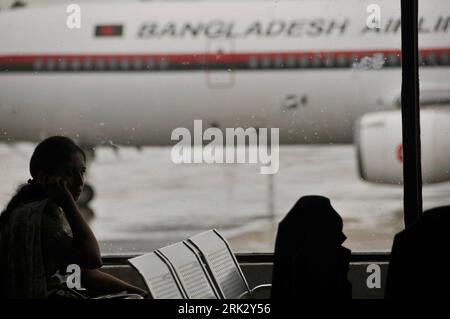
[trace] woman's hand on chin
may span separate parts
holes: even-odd
[[[75,205],[75,201],[72,195],[67,186],[67,181],[63,177],[57,176],[49,176],[46,180],[45,186],[44,186],[47,193],[51,201],[58,205],[63,209]]]

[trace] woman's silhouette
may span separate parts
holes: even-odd
[[[448,261],[447,253],[450,247],[450,206],[441,206],[425,211],[419,220],[395,236],[391,253],[386,284],[385,298],[390,299],[450,298],[450,277],[447,275],[448,271]]]
[[[64,296],[74,298],[83,296],[67,286],[64,275],[68,265],[77,264],[81,269],[81,281],[90,295],[94,295],[126,291],[143,294],[143,291],[99,270],[102,264],[98,243],[93,233],[75,204],[83,189],[86,166],[86,158],[84,152],[70,138],[55,136],[42,141],[35,149],[30,161],[30,172],[32,177],[27,184],[21,186],[0,216],[0,280],[2,298],[48,298]]]
[[[306,196],[301,197],[284,219],[280,222],[276,239],[272,289],[272,298],[351,298],[351,285],[347,278],[350,256],[350,251],[340,245],[347,239],[342,231],[343,225],[341,218],[331,205],[329,199],[321,196]]]

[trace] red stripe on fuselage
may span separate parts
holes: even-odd
[[[0,65],[25,65],[32,64],[37,60],[64,59],[68,62],[75,60],[84,60],[89,59],[93,62],[102,59],[106,62],[113,59],[118,60],[124,60],[149,59],[164,60],[170,63],[210,63],[214,64],[241,63],[247,63],[250,58],[277,58],[286,59],[291,57],[298,58],[306,57],[311,58],[315,57],[324,58],[328,57],[333,58],[342,57],[349,58],[353,57],[360,58],[377,54],[381,54],[385,56],[396,55],[400,57],[401,50],[362,50],[360,51],[326,51],[264,52],[232,53],[221,53],[221,52],[206,54],[202,53],[180,54],[65,54],[36,54],[0,56]],[[436,48],[432,49],[428,48],[426,49],[420,49],[420,53],[425,56],[432,54],[439,56],[446,53],[450,55],[450,48]]]

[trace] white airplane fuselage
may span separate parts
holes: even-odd
[[[0,13],[0,141],[37,141],[46,136],[60,134],[71,136],[83,144],[163,145],[172,143],[171,132],[178,127],[192,128],[195,119],[202,119],[205,126],[231,127],[279,127],[281,143],[351,143],[354,121],[364,113],[392,109],[400,95],[401,80],[400,53],[399,2],[387,0],[379,1],[381,9],[381,29],[367,29],[367,7],[372,1],[324,1],[240,2],[162,2],[81,4],[80,28],[70,28],[72,11],[67,13],[67,5],[52,5],[19,9]],[[422,90],[450,91],[450,3],[445,0],[421,2],[420,48],[424,64],[420,72]]]

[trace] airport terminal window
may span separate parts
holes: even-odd
[[[381,28],[367,26],[367,7],[373,1],[347,0],[318,0],[314,1],[262,1],[260,6],[243,2],[202,1],[195,4],[210,12],[210,16],[192,15],[192,2],[180,2],[177,17],[160,15],[154,2],[115,3],[115,12],[134,13],[111,23],[123,24],[126,34],[109,35],[74,31],[49,21],[37,24],[31,31],[34,40],[21,47],[14,39],[31,36],[12,26],[22,20],[2,12],[0,31],[5,43],[0,50],[0,102],[1,122],[0,166],[2,177],[0,204],[5,205],[17,185],[28,180],[27,165],[36,140],[52,134],[67,134],[88,150],[94,148],[87,174],[88,190],[94,190],[94,197],[84,209],[104,253],[131,253],[152,250],[211,228],[219,229],[237,252],[272,252],[277,225],[300,196],[312,194],[326,195],[344,220],[345,244],[354,251],[390,251],[393,235],[403,228],[401,118],[397,104],[401,91],[400,29],[395,27],[400,18],[400,1],[381,0]],[[279,168],[275,174],[260,174],[261,163],[175,163],[171,155],[175,141],[170,138],[176,128],[187,128],[193,141],[198,139],[194,120],[202,120],[201,132],[212,126],[223,130],[236,128],[279,129]],[[444,0],[432,0],[445,6],[440,13],[426,5],[424,27],[434,32],[421,32],[421,84],[428,95],[448,103],[449,28],[443,23],[448,7]],[[424,159],[424,165],[442,165],[443,174],[426,173],[443,179],[437,184],[426,184],[424,194],[426,207],[446,202],[450,185],[446,180],[448,156]],[[423,124],[438,129],[445,137],[445,116],[436,117],[436,110],[422,114]],[[109,10],[93,10],[98,4],[86,5],[85,9],[99,14],[82,28],[94,28],[102,21],[110,21]],[[209,22],[225,20],[226,29],[211,33]],[[52,4],[41,9],[64,13],[63,4]],[[222,53],[220,59],[212,60],[211,47]],[[197,23],[194,35],[188,23]],[[236,18],[235,11],[241,11],[243,18]],[[435,149],[445,152],[445,145]]]
[[[419,65],[420,95],[421,149],[423,192],[423,211],[438,206],[450,205],[450,185],[449,181],[450,175],[450,162],[448,156],[450,150],[448,140],[450,136],[450,91],[449,87],[450,69],[448,56],[450,51],[448,37],[441,34],[450,31],[449,2],[437,2],[433,9],[423,5],[419,4],[419,16],[428,16],[430,11],[440,13],[434,24],[435,40],[433,44],[425,37],[419,37],[419,46],[428,49],[422,53]],[[447,12],[447,19],[439,17],[444,17]]]

